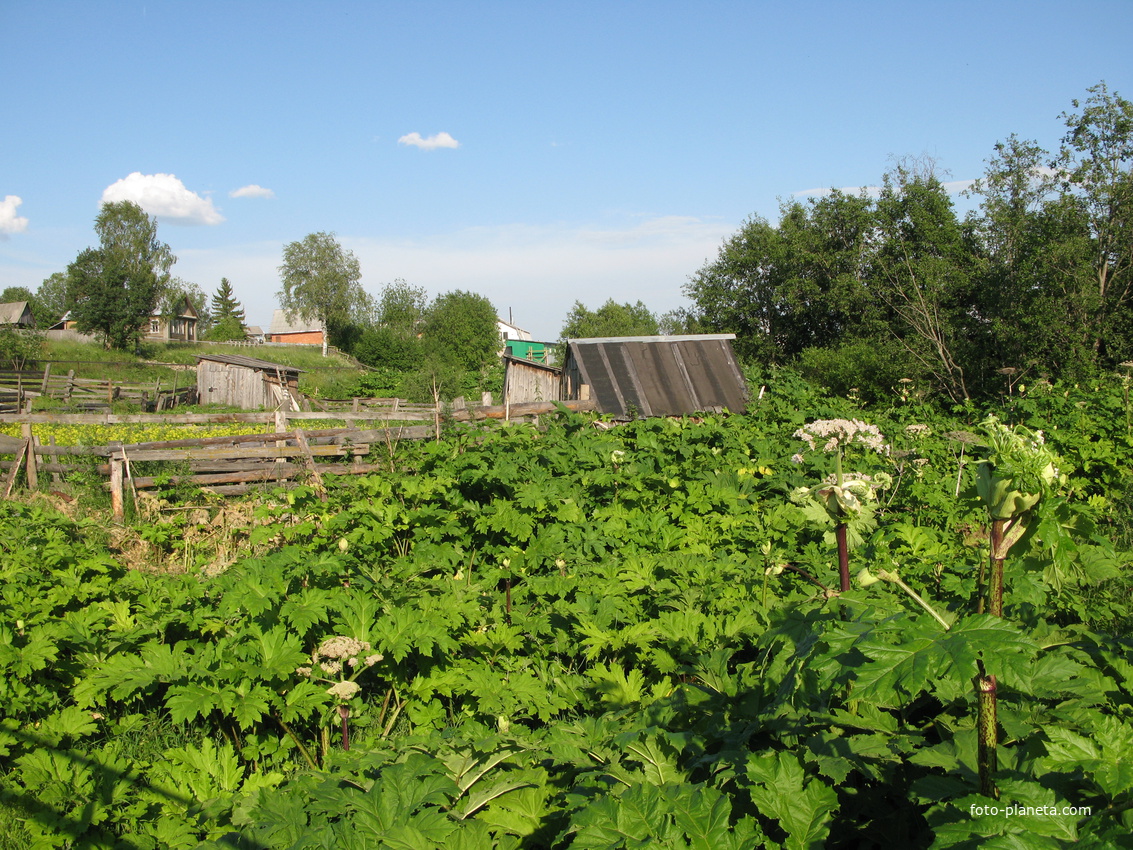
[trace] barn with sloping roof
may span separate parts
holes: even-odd
[[[241,355],[209,355],[197,356],[197,384],[199,401],[203,404],[219,404],[249,410],[263,409],[268,410],[281,409],[299,411],[301,398],[298,388],[298,376],[303,370]]]
[[[585,384],[598,410],[622,418],[681,415],[697,412],[743,411],[747,403],[747,387],[731,346],[735,334],[708,334],[601,338],[568,339],[566,356],[562,369],[560,399],[581,399]]]
[[[35,328],[35,321],[27,301],[0,303],[0,326],[20,328]]]

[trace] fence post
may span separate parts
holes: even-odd
[[[30,423],[24,423],[21,427],[22,434],[27,442],[26,478],[29,489],[34,490],[38,490],[38,476],[37,461],[35,453],[35,441],[32,431],[32,427]]]
[[[123,459],[120,453],[112,453],[110,459],[110,485],[113,516],[116,522],[124,522]]]

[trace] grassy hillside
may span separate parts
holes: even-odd
[[[365,370],[346,356],[332,351],[324,359],[318,346],[284,345],[269,345],[242,347],[213,343],[147,343],[138,355],[106,350],[99,344],[47,339],[41,363],[51,362],[53,374],[73,369],[77,377],[133,383],[146,383],[160,381],[164,385],[172,385],[175,380],[182,386],[187,382],[184,366],[195,366],[198,356],[204,354],[236,354],[254,357],[303,370],[300,380],[300,390],[306,394],[333,397],[342,393],[342,387],[353,382]]]

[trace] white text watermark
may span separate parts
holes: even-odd
[[[1015,817],[1058,817],[1062,816],[1083,817],[1092,815],[1092,808],[1088,806],[1029,806],[1014,804],[997,805],[993,804],[972,804],[970,808],[970,814],[974,817],[990,815],[1008,818]]]

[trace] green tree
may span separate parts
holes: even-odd
[[[376,323],[401,335],[416,336],[425,314],[427,301],[425,288],[412,286],[402,279],[398,279],[384,287],[378,299],[376,309]]]
[[[352,252],[341,247],[332,233],[318,232],[284,246],[283,262],[279,269],[282,285],[279,295],[281,306],[289,314],[307,321],[319,321],[323,327],[323,355],[327,354],[328,338],[332,335],[340,335],[366,318],[372,307],[372,301],[360,285],[360,263]]]
[[[991,355],[984,323],[971,309],[980,273],[972,239],[958,221],[951,201],[939,180],[930,172],[898,165],[886,178],[877,206],[881,246],[875,258],[877,292],[895,316],[889,327],[909,356],[932,377],[937,387],[956,402],[970,398],[974,373],[987,368],[981,358]]]
[[[1133,103],[1108,90],[1103,81],[1087,90],[1091,95],[1085,102],[1073,101],[1073,107],[1081,112],[1062,114],[1067,130],[1058,155],[1052,164],[1057,171],[1064,198],[1073,200],[1086,225],[1088,246],[1084,248],[1089,260],[1082,270],[1081,302],[1087,306],[1092,348],[1107,366],[1131,354],[1133,311]]]
[[[211,306],[212,317],[215,322],[219,323],[227,319],[233,319],[242,327],[246,320],[244,309],[241,304],[234,296],[233,288],[227,278],[222,277],[220,284],[212,297]]]
[[[870,198],[833,191],[821,198],[783,204],[779,226],[755,216],[724,242],[716,258],[691,276],[683,291],[693,301],[692,318],[694,325],[706,331],[736,333],[736,350],[747,359],[766,365],[786,363],[812,347],[837,347],[844,342],[885,335],[885,311],[873,295],[869,285],[876,229],[876,211]]]
[[[59,321],[70,307],[67,290],[67,275],[63,272],[56,272],[51,275],[40,284],[36,294],[45,323],[42,327],[47,327]]]
[[[136,349],[170,282],[170,269],[176,260],[169,247],[157,239],[157,222],[132,201],[104,203],[95,224],[101,247],[85,249],[68,268],[68,292],[73,317],[80,332],[99,334],[109,347],[123,350]]]
[[[1047,164],[1050,155],[1036,143],[1012,136],[997,145],[984,177],[973,187],[973,195],[982,196],[980,214],[972,220],[988,266],[981,286],[975,291],[974,310],[987,321],[1000,366],[1020,376],[1030,373],[1081,377],[1095,367],[1087,312],[1079,295],[1082,265],[1088,262],[1085,223],[1076,204],[1061,194]]]
[[[765,365],[782,362],[784,337],[781,325],[783,310],[781,293],[783,242],[779,231],[761,216],[753,216],[743,223],[739,231],[725,240],[713,261],[707,263],[690,277],[684,288],[685,295],[692,301],[695,320],[706,332],[736,333],[736,352],[742,357]]]
[[[437,296],[427,309],[422,326],[422,339],[426,356],[471,371],[479,370],[491,365],[497,360],[501,342],[496,309],[486,297],[470,292],[457,290]]]
[[[658,319],[640,300],[633,304],[628,303],[620,304],[611,299],[596,310],[590,310],[581,301],[576,301],[565,319],[560,335],[562,339],[637,336],[647,336],[656,335],[660,332]]]
[[[235,297],[232,285],[226,277],[222,277],[219,286],[212,296],[211,301],[212,326],[202,338],[214,341],[242,340],[246,338],[245,326],[246,320],[245,309]]]
[[[0,330],[0,363],[13,369],[20,370],[24,369],[28,364],[41,356],[44,348],[45,339],[43,333],[35,330],[15,328],[10,326],[2,326]]]
[[[405,372],[420,368],[422,361],[422,345],[418,337],[426,310],[426,293],[423,288],[411,286],[403,280],[399,279],[384,287],[376,306],[375,325],[364,329],[354,349],[354,356],[366,365]]]

